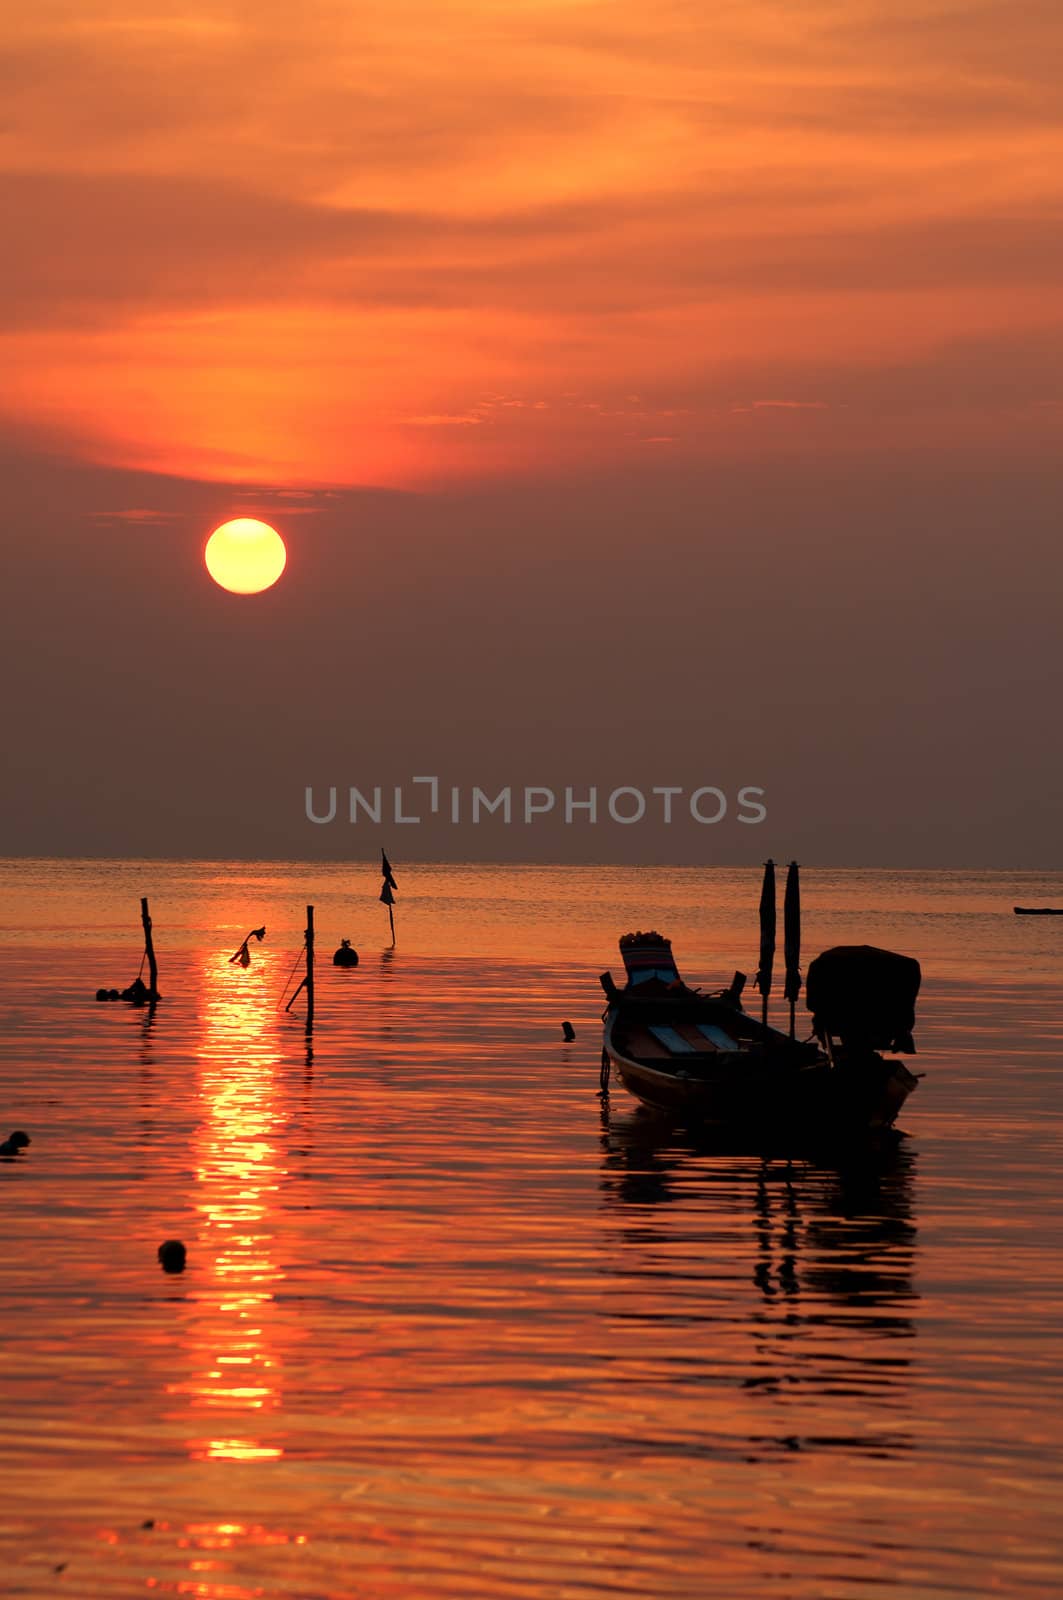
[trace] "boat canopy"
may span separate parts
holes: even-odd
[[[915,1003],[921,980],[921,968],[915,959],[866,945],[835,947],[819,955],[807,968],[806,1003],[813,1016],[813,1030],[820,1039],[839,1038],[847,1045],[914,1054]]]

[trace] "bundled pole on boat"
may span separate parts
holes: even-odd
[[[392,872],[391,866],[386,854],[383,849],[381,850],[383,883],[379,899],[388,907],[389,921],[393,947],[396,941],[394,914],[394,891],[398,888]]]
[[[795,1009],[802,982],[800,970],[801,922],[799,867],[795,860],[789,864],[784,896],[784,948],[785,970],[784,995],[789,1004],[789,1032],[792,1040],[796,1035]]]
[[[141,897],[141,914],[145,940],[145,955],[148,963],[149,973],[149,991],[148,998],[153,1001],[158,999],[157,966],[152,934],[152,923],[149,913],[147,897]]]
[[[768,1018],[768,1000],[771,989],[776,942],[776,909],[775,864],[771,857],[765,864],[759,910],[760,926],[760,961],[754,984],[762,996],[762,1021],[766,1026]]]

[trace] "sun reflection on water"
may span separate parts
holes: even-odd
[[[201,1314],[193,1329],[198,1371],[186,1388],[194,1410],[216,1414],[216,1424],[188,1443],[192,1456],[248,1462],[280,1458],[284,1450],[261,1439],[263,1417],[280,1406],[279,1362],[269,1334],[275,1289],[284,1276],[273,1257],[275,1196],[286,1173],[278,1158],[276,1135],[280,1121],[276,1080],[280,1057],[270,961],[259,958],[248,970],[232,966],[225,952],[207,954],[202,967],[202,1007],[198,1045],[198,1093],[202,1114],[195,1145],[195,1206],[201,1217],[198,1254],[210,1275],[197,1297]]]

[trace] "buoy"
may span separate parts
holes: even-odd
[[[340,947],[333,954],[333,964],[338,967],[354,968],[360,963],[357,951],[353,948],[349,939],[342,939]]]
[[[159,1247],[157,1252],[159,1261],[165,1272],[173,1274],[184,1272],[187,1254],[185,1245],[179,1240],[171,1239],[163,1242]]]
[[[575,1031],[572,1025],[569,1021],[563,1021],[562,1026],[563,1036],[566,1042],[572,1042],[575,1038]]]
[[[109,997],[109,991],[105,988],[101,988],[96,991],[96,995],[95,997],[97,1002],[106,1002]]]

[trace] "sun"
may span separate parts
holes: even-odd
[[[205,547],[204,560],[210,576],[221,587],[234,593],[249,594],[264,591],[276,583],[285,569],[287,554],[283,540],[276,530],[267,523],[251,518],[238,518],[224,522],[212,532]]]

